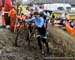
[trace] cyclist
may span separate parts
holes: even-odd
[[[49,48],[47,40],[46,32],[46,28],[44,26],[44,19],[41,17],[40,17],[38,12],[34,12],[34,18],[27,20],[24,21],[27,22],[32,22],[30,23],[34,22],[36,26],[38,31],[38,35],[36,36],[37,38],[39,47],[41,51],[41,53],[45,53],[44,52],[42,48],[42,45],[41,40],[44,44],[45,43],[47,49],[47,53],[49,53]]]
[[[47,27],[50,15],[50,14],[46,9],[44,12],[44,19],[46,23],[46,27]]]
[[[45,25],[46,27],[47,28],[50,15],[50,13],[46,10],[44,10],[44,11],[40,13],[40,17],[43,17],[44,19]],[[48,36],[48,30],[46,28],[46,30]]]

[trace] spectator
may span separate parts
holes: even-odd
[[[52,15],[51,24],[54,25],[54,19],[55,17],[54,12]]]
[[[7,28],[11,27],[9,26],[10,24],[10,17],[8,15],[9,12],[12,8],[12,1],[10,0],[5,0],[4,5],[4,18],[6,26],[6,28]]]
[[[16,19],[16,15],[17,13],[14,7],[14,5],[10,11],[9,11],[8,15],[10,18],[10,29],[13,30],[14,30],[14,27]]]

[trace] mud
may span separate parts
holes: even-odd
[[[52,53],[48,55],[46,54],[43,55],[41,54],[37,44],[37,41],[32,40],[34,41],[31,42],[31,46],[30,50],[28,46],[25,41],[25,44],[23,46],[19,47],[15,47],[14,44],[16,34],[12,32],[8,29],[4,28],[0,28],[0,60],[44,60],[46,56],[47,57],[58,57],[56,56],[60,57],[64,57],[67,56],[72,57],[70,56],[75,56],[75,39],[66,32],[56,27],[49,26],[48,28],[49,32],[48,41],[50,49],[50,50]]]

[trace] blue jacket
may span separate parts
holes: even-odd
[[[34,22],[37,26],[38,28],[42,28],[44,23],[44,19],[41,17],[37,17],[39,18],[34,18],[26,20],[24,21],[27,22]]]

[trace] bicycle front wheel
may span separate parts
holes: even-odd
[[[27,37],[27,30],[26,32],[25,28],[19,28],[21,29],[17,30],[16,34],[15,45],[18,46],[24,46],[28,43],[26,43]]]

